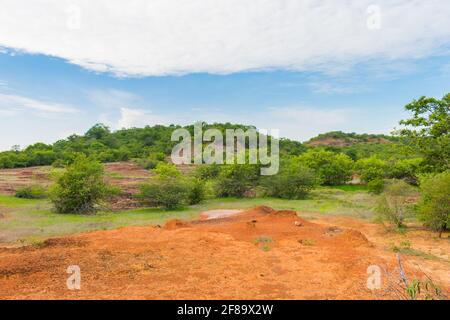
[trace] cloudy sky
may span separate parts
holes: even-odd
[[[410,101],[423,95],[442,97],[450,87],[450,0],[438,0],[177,0],[0,0],[0,150],[6,150],[16,143],[23,146],[39,141],[52,142],[74,133],[83,133],[95,123],[102,122],[114,129],[160,124],[187,124],[196,121],[221,122],[226,121],[250,124],[266,129],[279,129],[282,136],[305,140],[319,133],[334,130],[376,133],[389,133],[404,115],[403,106]]]

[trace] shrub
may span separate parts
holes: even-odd
[[[205,185],[203,181],[199,179],[194,178],[189,181],[187,181],[188,191],[188,202],[190,205],[194,205],[199,203],[203,201],[205,198],[206,191],[205,189]]]
[[[18,189],[15,194],[15,197],[19,198],[32,199],[42,199],[46,197],[47,196],[46,191],[42,186],[36,185],[32,185],[34,186],[29,186]]]
[[[330,151],[326,151],[321,149],[312,149],[300,156],[299,160],[307,166],[315,171],[321,179],[323,184],[328,185],[339,185],[344,184],[350,180],[352,176],[353,162],[350,157],[342,153],[336,154]]]
[[[394,225],[398,228],[403,227],[404,220],[412,213],[412,206],[409,200],[414,193],[413,187],[401,180],[391,182],[386,185],[383,192],[380,197],[376,210],[380,222],[386,221]]]
[[[223,166],[220,174],[217,180],[216,185],[216,191],[218,196],[223,197],[243,197],[247,195],[256,185],[259,177],[259,168],[257,165],[243,164],[236,164],[232,165],[227,165]]]
[[[103,165],[96,161],[88,158],[84,155],[78,155],[72,164],[68,166],[64,172],[58,176],[56,182],[52,188],[50,194],[52,203],[58,213],[91,213],[95,212],[98,205],[102,204],[104,200],[119,192],[116,188],[111,187],[104,182],[104,170]]]
[[[141,159],[137,160],[138,165],[139,165],[148,170],[151,169],[155,169],[159,163],[163,162],[165,161],[165,157],[164,153],[160,152],[158,153],[152,153],[146,158]]]
[[[385,181],[382,179],[377,178],[369,182],[367,185],[369,192],[375,194],[380,194],[383,192],[385,185]]]
[[[167,209],[175,209],[187,204],[191,205],[199,203],[205,199],[205,183],[199,179],[183,177],[177,168],[174,164],[159,163],[154,171],[157,175],[148,183],[141,185],[138,196],[144,204],[156,207],[163,207]]]
[[[174,164],[159,162],[154,170],[154,173],[161,177],[166,177],[177,178],[181,177],[181,173],[178,169]]]
[[[64,168],[67,164],[67,162],[61,159],[58,159],[56,160],[52,163],[52,166],[55,168]]]
[[[217,178],[220,174],[221,170],[220,166],[216,164],[207,165],[205,164],[206,165],[201,165],[196,168],[196,172],[195,173],[197,177],[204,180]]]
[[[420,180],[420,187],[422,196],[418,206],[419,212],[419,218],[429,227],[433,230],[439,232],[439,237],[441,237],[443,231],[450,228],[449,214],[450,212],[450,170],[442,173],[430,176],[424,177]]]
[[[180,183],[178,179],[171,177],[156,177],[149,182],[140,186],[140,192],[138,196],[144,204],[156,207],[165,207],[167,210],[179,208],[188,201],[189,190],[184,183]]]
[[[269,177],[265,177],[263,181],[263,186],[266,188],[266,195],[280,198],[291,199],[300,199],[305,198],[308,193],[318,184],[318,178],[313,170],[305,166],[297,160],[293,160],[282,164],[280,171],[277,175]]]

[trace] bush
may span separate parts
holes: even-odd
[[[84,155],[77,156],[72,164],[68,166],[64,172],[58,176],[56,182],[50,192],[51,200],[55,208],[58,213],[75,213],[79,214],[92,213],[96,211],[98,205],[102,204],[104,200],[119,192],[116,188],[111,187],[106,184],[104,180],[104,170],[103,165],[96,161],[88,158]]]
[[[188,187],[188,202],[190,205],[194,205],[199,203],[203,201],[205,198],[206,191],[204,182],[202,180],[194,178],[186,183]]]
[[[166,163],[160,162],[162,163],[158,163],[158,164],[154,170],[154,173],[161,177],[166,177],[177,178],[181,177],[181,173],[178,169],[174,164]]]
[[[213,164],[209,165],[204,164],[206,165],[201,165],[196,168],[196,172],[195,173],[197,177],[204,180],[213,179],[218,177],[221,171],[221,167],[217,164]]]
[[[367,185],[369,192],[375,194],[380,194],[383,192],[385,185],[385,181],[382,179],[377,178],[369,182]]]
[[[138,196],[144,204],[156,207],[163,207],[169,210],[178,208],[187,202],[189,191],[185,184],[172,177],[157,177],[147,183],[140,186],[140,192]]]
[[[205,199],[205,186],[202,180],[196,178],[190,179],[182,176],[178,169],[173,164],[159,163],[154,171],[158,175],[149,182],[140,186],[140,192],[138,196],[144,204],[155,207],[163,207],[166,209],[175,209],[187,204],[190,205],[197,204]]]
[[[404,220],[412,214],[412,205],[409,200],[414,193],[413,187],[401,180],[391,182],[386,185],[383,192],[380,197],[376,210],[380,222],[386,221],[394,225],[398,228],[403,227]]]
[[[138,165],[139,165],[148,170],[156,168],[158,164],[165,161],[165,157],[164,153],[158,152],[160,153],[154,153],[150,154],[147,158],[139,159],[137,161]]]
[[[18,189],[15,194],[15,197],[19,198],[32,199],[42,199],[46,197],[47,196],[46,191],[42,186],[36,185],[32,185],[34,186],[29,186]]]
[[[424,177],[420,179],[420,187],[422,194],[422,196],[418,206],[419,212],[419,218],[429,227],[433,230],[439,232],[439,237],[441,237],[443,231],[450,228],[449,214],[450,212],[450,170],[442,173],[430,176]]]
[[[300,199],[305,198],[310,191],[318,184],[319,180],[313,170],[305,166],[297,160],[293,160],[282,164],[280,171],[277,175],[270,177],[265,177],[263,181],[263,186],[265,187],[266,193],[269,196],[288,199]]]
[[[307,166],[315,171],[321,179],[323,184],[328,185],[341,185],[351,180],[352,176],[353,162],[350,157],[342,153],[336,154],[330,151],[326,151],[321,149],[312,149],[300,156],[299,160]]]
[[[232,165],[224,165],[218,178],[216,184],[216,191],[218,196],[223,197],[242,197],[247,196],[250,191],[256,186],[259,176],[259,168],[257,165],[243,164],[234,164]]]

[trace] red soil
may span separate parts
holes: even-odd
[[[293,211],[276,211],[267,207],[259,207],[236,215],[220,219],[194,221],[190,222],[170,221],[163,227],[130,227],[107,231],[100,231],[49,240],[39,247],[29,247],[10,249],[0,249],[0,297],[4,299],[159,299],[353,299],[398,298],[393,292],[371,291],[366,287],[367,269],[370,265],[377,265],[392,272],[396,266],[396,255],[385,250],[370,241],[360,231],[310,222],[299,217]],[[78,265],[81,269],[81,290],[70,291],[66,288],[67,268],[71,265]],[[408,276],[419,274],[416,267],[405,260],[404,267]],[[262,238],[266,246],[259,245]],[[446,282],[443,289],[449,289]]]

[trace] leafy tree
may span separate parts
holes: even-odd
[[[439,174],[426,176],[420,179],[420,187],[422,194],[422,196],[418,206],[420,219],[433,230],[439,232],[439,237],[441,237],[443,231],[450,228],[450,222],[449,218],[450,212],[450,170]]]
[[[406,111],[411,111],[413,115],[410,119],[402,120],[400,124],[406,126],[397,132],[400,136],[406,137],[420,152],[424,157],[426,162],[435,170],[440,171],[444,171],[450,168],[450,93],[447,93],[441,100],[434,98],[422,97],[405,106]]]
[[[111,133],[109,128],[103,124],[96,124],[86,132],[85,136],[88,138],[100,140],[105,138],[106,137]]]
[[[375,194],[380,194],[383,192],[385,185],[385,181],[382,179],[376,178],[378,179],[371,180],[367,185],[369,192]]]
[[[206,191],[205,187],[205,183],[201,180],[196,178],[193,178],[187,181],[188,193],[188,204],[190,205],[194,205],[202,202],[205,198]]]
[[[216,184],[216,188],[218,196],[223,197],[243,197],[256,186],[259,178],[259,166],[255,165],[245,164],[234,164],[232,165],[224,165],[218,178]]]
[[[316,172],[325,185],[339,185],[344,184],[350,180],[352,175],[353,162],[349,156],[341,153],[336,154],[330,151],[326,151],[322,149],[310,149],[299,157],[299,159],[302,163]]]
[[[412,206],[410,198],[414,193],[413,187],[401,180],[394,180],[386,185],[383,192],[380,196],[376,210],[379,222],[387,221],[399,228],[403,227],[404,220],[412,214]]]
[[[175,165],[167,163],[159,163],[154,170],[154,174],[155,173],[161,177],[166,178],[179,178],[181,177],[181,173]]]
[[[178,208],[184,205],[190,205],[197,204],[205,199],[205,185],[200,179],[182,176],[180,171],[173,164],[159,163],[154,171],[157,174],[149,182],[141,185],[138,196],[144,204],[156,207],[163,207],[168,210]]]
[[[62,174],[58,176],[56,182],[53,186],[50,192],[51,200],[55,208],[58,213],[75,213],[82,214],[95,212],[98,205],[119,191],[115,188],[111,187],[104,182],[104,170],[103,165],[96,161],[88,158],[84,155],[79,155],[72,164],[68,166]]]
[[[367,183],[376,180],[385,178],[387,169],[388,167],[386,162],[376,157],[371,157],[369,158],[361,159],[356,162],[355,166],[357,171],[360,175],[362,181]]]
[[[418,177],[417,177],[422,169],[423,158],[412,158],[410,159],[402,159],[395,161],[389,166],[388,170],[388,174],[389,178],[398,179],[403,179],[411,184],[417,185]]]
[[[216,164],[207,165],[205,164],[203,165],[199,165],[196,169],[195,173],[197,177],[203,180],[213,179],[218,177],[221,171],[220,165]]]
[[[300,199],[305,198],[312,189],[318,184],[319,180],[315,172],[296,159],[292,159],[281,164],[280,172],[276,176],[266,177],[263,180],[263,185],[267,191],[267,195],[280,198],[291,199]]]
[[[167,176],[163,177],[160,176],[153,179],[148,183],[141,185],[138,196],[144,204],[156,207],[165,207],[167,210],[179,208],[186,203],[188,196],[188,190],[184,183],[180,183],[176,178]]]

